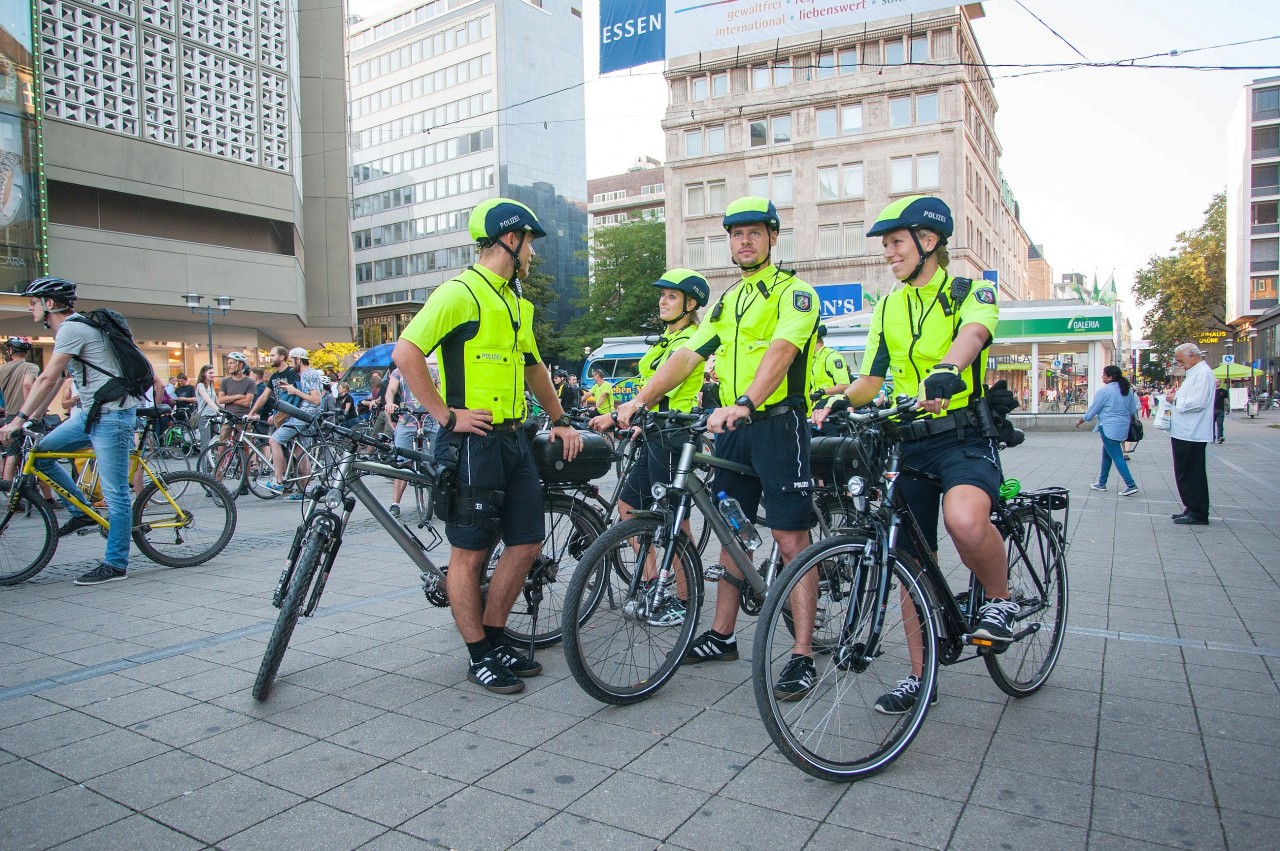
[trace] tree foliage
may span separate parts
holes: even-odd
[[[573,357],[585,347],[596,348],[605,337],[651,334],[661,331],[656,308],[656,290],[650,285],[666,271],[665,222],[641,219],[595,230],[590,250],[582,252],[593,265],[593,279],[579,278],[575,283],[581,295],[575,302],[587,312],[572,321],[564,332],[566,356]]]
[[[1226,200],[1224,192],[1213,197],[1200,227],[1179,233],[1172,254],[1152,257],[1146,266],[1137,273],[1135,303],[1147,308],[1145,332],[1164,362],[1172,358],[1172,351],[1179,343],[1193,341],[1206,330],[1229,328],[1224,322],[1225,288]]]
[[[535,253],[530,262],[529,274],[520,282],[522,296],[534,305],[534,336],[544,363],[558,359],[562,354],[561,348],[563,344],[562,336],[556,334],[550,306],[560,297],[554,287],[554,281],[550,274],[541,270],[545,260]]]
[[[359,346],[355,343],[345,342],[335,342],[326,344],[310,353],[310,366],[323,371],[331,368],[340,373],[342,372],[342,363],[343,359],[359,350]]]

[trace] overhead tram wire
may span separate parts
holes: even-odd
[[[1065,44],[1082,59],[1088,61],[1088,58],[1068,40],[1047,23],[1021,1],[1023,0],[1015,0],[1016,3],[1051,33]]]

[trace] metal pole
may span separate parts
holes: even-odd
[[[208,363],[214,366],[213,346],[213,342],[212,329],[213,331],[212,305],[206,306],[207,320],[208,350]]]

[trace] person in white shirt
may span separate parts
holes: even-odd
[[[1175,349],[1175,360],[1185,371],[1185,377],[1180,387],[1167,393],[1164,400],[1172,405],[1171,436],[1175,478],[1184,511],[1172,517],[1174,523],[1180,525],[1209,525],[1209,493],[1205,457],[1207,444],[1213,439],[1213,404],[1216,381],[1200,350],[1195,344],[1185,343]]]

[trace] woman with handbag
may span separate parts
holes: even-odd
[[[1076,423],[1077,428],[1096,417],[1098,422],[1094,430],[1100,434],[1103,446],[1100,476],[1089,488],[1098,491],[1105,491],[1111,467],[1113,463],[1127,486],[1119,492],[1121,496],[1132,496],[1139,492],[1125,459],[1121,444],[1128,436],[1133,415],[1138,409],[1137,396],[1118,366],[1108,364],[1103,370],[1103,385],[1086,412]]]

